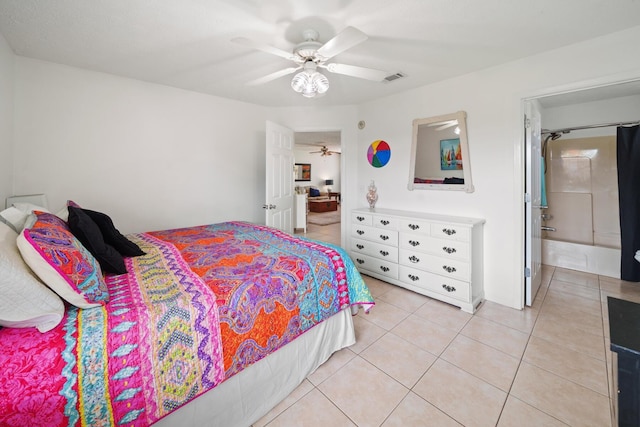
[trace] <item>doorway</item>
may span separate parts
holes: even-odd
[[[614,82],[595,87],[589,87],[569,92],[556,92],[524,100],[524,106],[533,101],[539,104],[542,130],[558,129],[636,120],[640,119],[640,79]],[[598,245],[582,245],[578,246],[571,242],[568,250],[559,250],[558,245],[554,239],[554,219],[550,209],[542,226],[548,230],[542,233],[542,239],[540,247],[542,263],[597,274],[612,276],[610,266],[603,270],[595,268],[604,260]],[[582,168],[567,169],[567,179],[575,179],[580,173],[590,177],[594,168],[592,155],[581,155],[585,150],[574,150],[572,145],[567,143],[567,138],[587,138],[615,135],[616,126],[572,131],[571,137],[565,135],[550,144],[565,144],[564,149],[556,151],[556,161],[563,162],[575,166],[583,165]],[[599,233],[601,227],[609,232],[615,228],[616,215],[613,211],[617,202],[617,193],[613,200],[609,194],[609,202],[600,204],[593,212],[596,218],[586,222],[587,234]],[[551,190],[559,188],[568,189],[566,197],[560,199],[576,198],[587,200],[591,203],[594,198],[593,191],[607,190],[598,187],[603,180],[592,178],[582,180],[588,183],[580,187],[565,185],[554,186],[551,182]],[[528,229],[525,217],[525,244],[535,237],[532,233],[541,231]],[[558,198],[556,194],[547,194],[549,205]],[[619,261],[614,256],[610,260],[619,272]],[[531,154],[529,146],[525,143],[525,158],[529,158]],[[525,174],[525,187],[529,188],[530,184],[527,180],[532,178]],[[544,157],[546,162],[551,162],[548,150]],[[548,173],[544,182],[549,183]],[[527,290],[525,278],[525,296]],[[616,173],[610,170],[606,173]],[[577,221],[571,221],[573,226]]]
[[[319,240],[331,239],[340,245],[341,225],[342,177],[341,173],[343,160],[342,155],[341,131],[328,130],[322,131],[294,132],[294,138],[295,142],[294,155],[296,163],[310,165],[310,176],[308,181],[296,181],[295,185],[298,192],[304,191],[307,195],[307,229],[314,237],[323,237]]]

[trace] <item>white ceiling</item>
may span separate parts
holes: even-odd
[[[0,31],[16,54],[268,106],[349,105],[366,101],[621,30],[638,25],[640,14],[640,1],[633,0],[354,0],[66,0],[0,0]],[[332,86],[323,97],[307,99],[291,90],[289,76],[258,86],[245,86],[246,82],[291,66],[286,59],[232,43],[233,37],[245,37],[289,51],[302,40],[302,31],[308,28],[317,30],[323,43],[348,26],[352,26],[369,35],[368,40],[336,56],[334,60],[341,63],[403,73],[406,78],[386,83],[373,82],[326,72]]]

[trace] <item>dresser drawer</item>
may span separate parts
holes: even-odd
[[[389,277],[389,278],[398,279],[398,265],[399,264],[382,260],[356,252],[352,252],[351,255],[354,263],[359,270],[368,271]]]
[[[465,241],[470,241],[470,229],[466,227],[462,227],[454,225],[446,224],[431,224],[430,229],[430,234],[434,237],[452,240]]]
[[[354,238],[352,241],[352,251],[371,256],[391,262],[398,263],[398,248],[364,240]]]
[[[401,231],[405,231],[415,233],[426,234],[426,235],[430,234],[430,228],[432,224],[428,222],[419,220],[409,219],[401,219],[399,229]]]
[[[376,227],[391,230],[398,230],[399,222],[397,218],[377,215],[373,215],[373,220],[372,225]]]
[[[397,247],[398,243],[398,232],[391,230],[384,230],[374,227],[364,225],[354,224],[351,233],[353,237],[354,237],[384,244]]]
[[[399,266],[399,280],[427,290],[451,297],[466,302],[471,302],[471,288],[469,283],[464,281],[454,279],[449,277],[445,277],[435,274],[405,266]]]
[[[436,274],[454,278],[461,280],[470,280],[470,265],[466,262],[458,260],[439,257],[428,254],[406,249],[400,249],[399,256],[399,264],[418,269],[432,272]]]
[[[372,225],[372,216],[371,214],[361,213],[359,212],[357,213],[353,212],[351,218],[351,222],[354,224],[368,225]]]
[[[399,248],[412,249],[417,251],[429,253],[447,258],[454,258],[464,260],[468,260],[470,255],[470,247],[469,243],[460,241],[440,239],[414,233],[410,233],[400,232],[399,237]]]

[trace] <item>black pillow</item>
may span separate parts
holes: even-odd
[[[98,226],[103,236],[106,243],[112,246],[123,256],[130,257],[145,255],[145,252],[141,250],[139,246],[122,235],[115,227],[110,217],[103,213],[86,209],[81,210],[88,215]]]
[[[68,219],[68,224],[71,231],[74,235],[91,254],[96,258],[104,272],[119,274],[123,274],[127,273],[126,267],[122,255],[113,247],[106,243],[98,225],[80,208],[69,206],[68,209],[69,214]]]

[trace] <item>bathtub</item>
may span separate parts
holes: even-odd
[[[620,279],[620,249],[610,248],[598,246],[594,246],[549,239],[542,239],[542,263],[548,265],[591,273]]]

